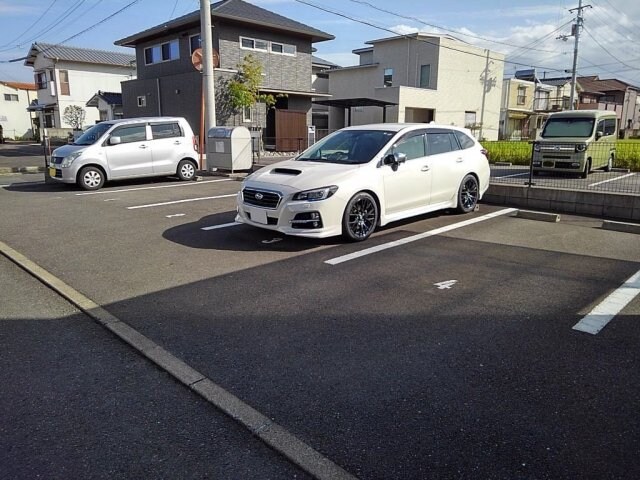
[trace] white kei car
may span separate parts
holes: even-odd
[[[237,198],[237,222],[292,235],[317,238],[341,235],[352,241],[366,240],[376,228],[398,220],[446,208],[454,208],[463,213],[472,212],[489,185],[490,172],[486,152],[466,129],[434,124],[389,124],[385,123],[344,128],[322,139],[296,157],[261,169],[245,178]]]

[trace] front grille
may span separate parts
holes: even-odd
[[[572,157],[564,155],[543,155],[543,159],[569,159]]]
[[[60,169],[56,169],[55,174],[55,178],[61,178],[63,177],[62,172],[62,170]]]
[[[243,200],[245,204],[256,206],[269,209],[276,209],[281,201],[282,197],[280,193],[276,192],[247,188],[242,191],[243,196]]]
[[[555,162],[555,168],[570,169],[578,169],[580,165],[576,165],[578,166],[571,164],[574,162]]]

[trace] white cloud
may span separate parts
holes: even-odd
[[[343,67],[357,65],[359,61],[359,56],[350,52],[324,53],[318,52],[314,54],[323,59],[331,62]]]
[[[14,14],[18,15],[28,13],[32,13],[36,10],[30,6],[24,5],[18,5],[14,3],[9,3],[4,1],[0,1],[0,14],[5,14],[9,15]]]

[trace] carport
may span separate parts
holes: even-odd
[[[383,108],[383,123],[386,123],[386,106],[396,106],[398,103],[370,98],[351,98],[349,99],[333,99],[315,100],[311,103],[344,109],[348,111],[347,119],[348,117],[347,126],[351,126],[351,108],[356,107],[375,106]]]

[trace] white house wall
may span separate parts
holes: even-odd
[[[0,83],[0,125],[2,126],[4,138],[31,138],[33,135],[31,117],[27,109],[31,101],[37,98],[37,91],[32,91],[17,89]],[[18,95],[18,101],[6,101],[4,95]]]

